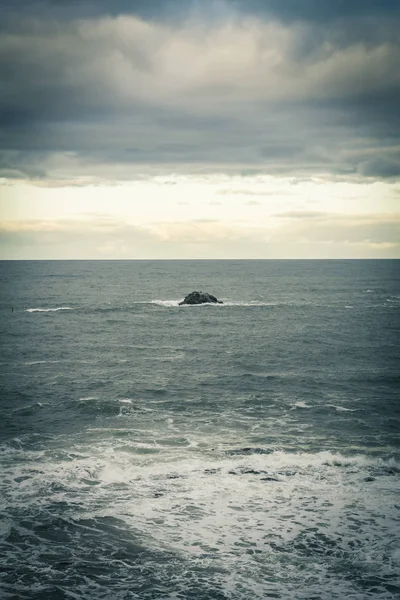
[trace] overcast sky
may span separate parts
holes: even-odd
[[[0,258],[376,258],[400,257],[400,1],[389,0],[0,0]]]

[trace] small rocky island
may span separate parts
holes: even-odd
[[[202,292],[193,291],[185,297],[183,301],[178,304],[181,305],[197,305],[207,303],[212,303],[223,304],[223,302],[218,300],[216,297],[210,294]]]

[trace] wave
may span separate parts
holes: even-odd
[[[103,398],[95,396],[87,396],[67,402],[64,406],[66,410],[74,411],[74,413],[83,416],[90,416],[115,417],[119,416],[120,410],[120,404],[114,399]]]
[[[292,406],[292,409],[290,410],[295,410],[296,408],[305,409],[315,408],[315,405],[308,404],[304,401],[297,401],[299,402],[295,402]]]
[[[246,447],[242,448],[237,448],[229,450],[226,451],[226,454],[233,456],[239,455],[247,456],[255,454],[272,454],[274,450],[257,447]]]
[[[27,308],[25,312],[33,313],[38,312],[53,312],[69,310],[73,310],[73,308],[72,307],[64,306],[60,306],[62,307],[46,308]]]
[[[259,600],[270,597],[293,598],[293,589],[301,588],[300,597],[339,600],[343,598],[390,598],[384,587],[393,588],[399,555],[395,541],[397,464],[360,457],[349,458],[328,452],[315,454],[288,454],[282,453],[223,456],[222,460],[193,453],[185,460],[179,445],[179,461],[160,460],[160,446],[140,443],[134,449],[135,429],[127,430],[127,440],[118,440],[111,453],[104,450],[104,429],[100,427],[101,436],[98,445],[65,449],[57,447],[46,463],[39,454],[17,467],[11,466],[6,472],[4,518],[2,551],[18,576],[18,589],[22,598],[32,596],[31,586],[40,579],[44,596],[54,589],[54,578],[77,599],[99,597],[99,584],[105,597],[126,597],[147,590],[163,589],[165,597],[232,598],[231,590],[239,589],[241,598]],[[386,477],[382,483],[373,483],[376,475]],[[381,502],[383,490],[387,501]]]
[[[339,405],[339,406],[331,404],[329,404],[325,406],[328,406],[334,409],[338,412],[356,412],[357,410],[358,409],[354,409],[346,408],[344,407]]]
[[[293,306],[298,307],[304,306],[309,304],[299,304],[287,302],[261,301],[251,301],[240,300],[236,301],[230,300],[223,300],[222,303],[205,303],[197,305],[186,305],[180,306],[181,299],[151,299],[153,300],[135,301],[128,305],[120,306],[82,306],[79,310],[85,313],[122,313],[133,312],[149,306],[154,306],[165,308],[181,308],[185,309],[189,308],[212,307],[217,309],[232,308],[255,308],[259,307],[272,308],[281,308]],[[75,310],[75,308],[68,306],[50,307],[49,308],[37,307],[31,307],[24,310],[29,313],[52,312]],[[348,305],[344,308],[355,308],[352,306]],[[321,306],[328,308],[328,305]],[[397,303],[394,299],[392,302]]]
[[[243,300],[235,300],[223,299],[221,303],[205,303],[197,305],[186,305],[180,306],[181,299],[150,299],[152,300],[134,301],[128,305],[118,306],[82,306],[78,309],[86,313],[123,313],[140,311],[141,307],[144,308],[151,306],[165,308],[181,308],[185,309],[189,308],[212,307],[217,309],[232,308],[282,308],[291,307],[298,308],[310,306],[325,308],[330,308],[334,305],[325,304],[317,305],[312,305],[312,303],[303,303],[275,301]],[[25,312],[32,313],[41,313],[77,310],[70,306],[46,307],[32,307],[25,309]],[[398,305],[400,301],[397,296],[393,296],[385,300],[386,304]],[[353,309],[356,307],[351,304],[345,304],[344,309]]]
[[[248,301],[250,302],[242,301],[228,301],[224,302],[225,307],[226,306],[239,306],[248,307],[260,307],[285,306],[288,304],[284,303],[272,302]]]
[[[13,409],[12,413],[17,414],[21,416],[28,416],[38,409],[43,408],[44,405],[48,406],[49,404],[47,401],[46,403],[40,402],[34,402],[34,403],[27,405],[18,407]]]
[[[86,314],[106,314],[111,313],[116,314],[132,312],[135,310],[134,306],[141,304],[145,304],[137,302],[131,305],[123,306],[93,306],[95,307],[90,306],[82,307],[80,310]]]
[[[62,361],[56,360],[50,360],[52,361],[44,360],[37,360],[35,361],[28,361],[23,363],[24,366],[31,366],[41,364],[55,364],[60,362]]]
[[[270,302],[250,301],[227,301],[223,300],[222,304],[218,303],[205,303],[197,305],[184,305],[183,308],[192,307],[201,307],[210,306],[221,309],[225,307],[256,307],[279,306],[285,306],[285,303]],[[157,300],[152,300],[148,303],[151,304],[156,305],[164,307],[178,307],[181,300]],[[147,304],[147,302],[143,302],[143,304]]]
[[[347,408],[340,405],[320,403],[316,404],[309,404],[304,401],[298,401],[291,405],[292,406],[290,410],[301,409],[312,409],[331,408],[335,410],[340,413],[351,412],[357,412],[358,409],[354,408]]]
[[[360,470],[373,470],[377,472],[396,474],[400,473],[400,462],[393,457],[385,459],[372,457],[364,454],[346,455],[340,453],[327,450],[318,452],[303,452],[295,453],[261,447],[244,448],[243,447],[224,449],[225,454],[236,460],[249,456],[252,458],[252,466],[257,467],[263,466],[276,471],[285,467],[295,467],[310,475],[309,469],[322,469],[329,467],[336,469],[346,469],[350,467],[354,467]],[[222,463],[223,470],[227,470],[235,463],[230,463],[226,464]]]
[[[143,302],[143,304],[148,304],[146,303],[167,307],[175,307],[179,306],[179,302],[181,302],[181,300],[152,300],[149,302]]]

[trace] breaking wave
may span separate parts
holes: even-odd
[[[68,306],[60,306],[62,307],[46,308],[29,308],[24,311],[30,313],[41,312],[56,312],[60,311],[73,310],[73,308]]]
[[[222,303],[205,303],[197,305],[184,305],[184,308],[191,307],[214,307],[222,309],[225,307],[259,307],[284,306],[285,303],[268,302],[250,301],[235,301],[223,300]],[[181,299],[179,300],[154,300],[150,301],[150,304],[156,305],[164,307],[179,307],[179,303],[183,300]]]

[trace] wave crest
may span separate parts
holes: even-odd
[[[73,308],[68,306],[60,306],[62,307],[46,308],[27,308],[25,312],[33,313],[38,312],[56,312],[60,311],[73,310]]]

